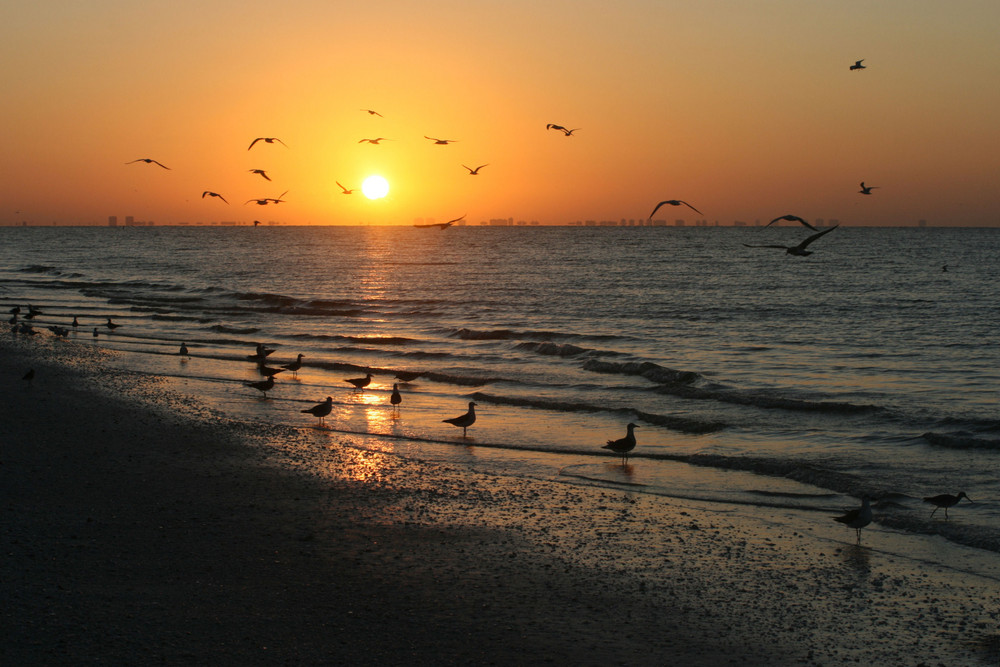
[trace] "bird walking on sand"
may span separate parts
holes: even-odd
[[[621,455],[623,467],[627,463],[628,457],[628,453],[634,449],[636,445],[636,439],[633,430],[639,426],[630,422],[627,426],[627,434],[622,438],[615,440],[608,440],[606,445],[601,447],[610,450]]]
[[[424,138],[428,139],[432,141],[437,145],[446,145],[454,142],[458,140],[440,139],[431,137],[424,135]]]
[[[287,146],[284,142],[279,139],[275,137],[258,137],[253,140],[248,148],[248,152],[258,141],[263,141],[270,144],[276,142],[280,143],[287,148]]]
[[[479,166],[474,169],[467,166],[463,164],[462,166],[467,169],[470,173],[470,175],[474,175],[472,176],[478,175],[480,169],[481,169],[486,166],[488,166],[488,164],[484,164]]]
[[[864,182],[861,182],[860,185],[861,189],[858,193],[865,195],[870,195],[872,194],[871,190],[879,188],[881,186],[866,186]]]
[[[203,192],[201,196],[203,199],[207,196],[216,197],[220,199],[224,202],[228,204],[228,201],[220,194],[207,190]]]
[[[850,510],[844,514],[833,519],[850,527],[855,529],[857,534],[857,544],[861,544],[861,529],[870,524],[872,520],[871,499],[867,496],[863,496],[862,501],[862,507]]]
[[[261,169],[250,169],[249,172],[255,174],[259,175],[266,180],[271,181],[270,177],[267,174],[265,170]]]
[[[342,194],[349,195],[354,193],[357,188],[351,189],[349,189],[344,186],[338,182],[335,181],[336,185],[337,185],[341,188],[342,192]]]
[[[354,385],[356,391],[360,391],[369,386],[373,377],[371,373],[368,373],[364,378],[345,379],[344,381]]]
[[[170,168],[166,166],[154,159],[148,158],[141,158],[131,161],[124,163],[127,164],[131,164],[137,162],[144,162],[148,164],[155,164],[163,168],[163,169],[170,170]]]
[[[398,385],[394,383],[392,393],[390,397],[390,402],[393,407],[394,413],[397,412],[401,403],[402,399],[401,395],[398,389]]]
[[[186,343],[182,342],[182,343],[179,349],[179,355],[181,356],[185,356],[185,357],[189,356],[189,352]]]
[[[965,492],[960,492],[956,495],[942,494],[931,497],[925,497],[923,500],[928,503],[935,505],[935,509],[932,511],[931,518],[938,509],[944,508],[946,521],[948,518],[948,508],[955,506],[963,497],[969,502],[974,504]]]
[[[867,67],[863,65],[862,66],[863,59],[855,61],[855,64],[850,66],[848,69],[852,71],[857,70],[864,69]]]
[[[325,424],[325,417],[331,413],[332,409],[332,397],[328,396],[325,401],[314,406],[313,407],[301,410],[302,413],[308,413],[312,414],[318,418],[318,426]]]
[[[772,245],[762,245],[742,244],[746,247],[757,248],[773,248],[784,249],[787,254],[798,256],[807,256],[812,254],[812,251],[807,251],[806,247],[814,241],[837,228],[839,225],[834,226],[812,235],[808,237],[798,245],[794,246]]]
[[[665,205],[677,206],[684,205],[698,213],[700,215],[704,215],[703,213],[683,200],[665,200],[658,203],[648,217],[650,221],[659,208]]]
[[[106,327],[111,330],[113,330],[119,327],[120,325],[113,323],[111,318],[109,316],[107,319]]]
[[[267,396],[267,392],[274,388],[275,382],[274,375],[268,376],[266,380],[246,383],[246,386],[256,389],[262,392],[265,399]]]
[[[789,214],[787,215],[781,216],[774,219],[765,225],[765,227],[769,226],[774,223],[783,220],[787,221],[798,222],[805,226],[814,231],[819,231],[818,229],[808,222],[800,217],[793,215]]]
[[[458,417],[451,418],[442,420],[443,423],[449,423],[457,427],[463,428],[463,437],[466,437],[467,428],[473,425],[476,421],[475,406],[478,405],[474,402],[469,402],[469,407],[468,412]]]
[[[282,369],[292,371],[294,377],[297,377],[297,371],[301,369],[302,365],[302,358],[305,356],[299,352],[295,361],[289,363],[282,366]]]

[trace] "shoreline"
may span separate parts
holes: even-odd
[[[1000,654],[997,624],[1000,592],[974,577],[878,551],[867,529],[862,547],[831,525],[840,542],[737,508],[551,481],[506,477],[344,446],[337,433],[227,420],[151,378],[104,370],[90,347],[48,339],[23,341],[5,334],[0,346],[0,482],[4,503],[3,617],[0,656],[6,664],[148,663],[181,664],[524,664],[637,665],[948,664],[995,665]],[[326,446],[330,459],[326,470],[299,468],[294,445],[303,439]],[[19,380],[29,366],[37,370],[31,383]]]

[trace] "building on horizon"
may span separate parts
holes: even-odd
[[[112,216],[108,216],[108,226],[111,227],[117,227],[117,216],[115,215],[110,215]]]

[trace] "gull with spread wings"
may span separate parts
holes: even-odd
[[[682,205],[686,206],[690,208],[701,215],[705,215],[697,209],[686,202],[681,200],[665,200],[658,203],[648,217],[650,220],[659,208],[665,205],[678,206]]]
[[[784,249],[787,254],[798,256],[807,256],[812,254],[812,251],[806,250],[807,246],[819,238],[837,228],[840,225],[836,225],[825,230],[819,232],[808,237],[798,245],[794,246],[772,245],[760,245],[742,244],[746,247],[757,248],[769,248]]]
[[[137,162],[144,162],[148,164],[155,164],[167,170],[171,169],[154,159],[148,158],[141,158],[125,163],[126,164],[131,164]]]
[[[248,152],[258,141],[263,141],[270,144],[271,143],[277,142],[283,145],[287,148],[286,144],[278,138],[274,137],[258,137],[253,140],[248,148]]]

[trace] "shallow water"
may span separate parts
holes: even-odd
[[[865,493],[878,497],[876,520],[896,531],[940,535],[954,542],[1000,552],[1000,485],[994,473],[1000,451],[998,295],[1000,231],[989,229],[839,229],[816,243],[809,258],[789,257],[779,250],[745,248],[742,243],[798,243],[802,228],[410,228],[0,228],[0,305],[41,308],[32,345],[61,344],[45,327],[80,320],[70,339],[121,351],[116,363],[138,372],[164,375],[214,408],[237,418],[312,426],[316,419],[299,411],[332,395],[329,435],[363,446],[517,475],[551,477],[648,493],[815,511],[824,521]],[[244,382],[262,379],[249,356],[258,342],[274,348],[271,365],[287,364],[301,352],[305,366],[294,378],[286,371],[266,399]],[[638,424],[638,442],[627,466],[599,445],[623,435],[629,421]],[[948,523],[920,498],[963,490],[975,501],[952,509]],[[421,378],[401,385],[403,405],[395,417],[387,401],[396,369],[423,371]],[[463,440],[461,431],[440,420],[462,414],[473,399],[479,418]],[[375,379],[362,393],[343,381],[371,371]],[[181,341],[190,349],[190,359],[177,356]],[[112,332],[104,325],[108,316],[121,327]]]

